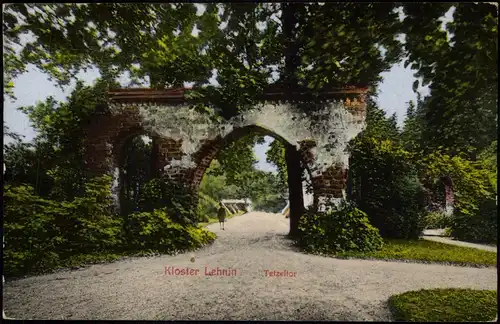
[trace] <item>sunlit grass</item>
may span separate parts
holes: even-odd
[[[465,322],[488,321],[494,320],[497,314],[497,292],[490,290],[454,289],[433,289],[427,290],[412,291],[389,297],[389,305],[395,321],[422,322]]]

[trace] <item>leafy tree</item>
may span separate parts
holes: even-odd
[[[423,129],[425,126],[425,119],[422,113],[422,103],[420,95],[418,95],[417,106],[411,101],[409,102],[402,132],[401,137],[402,142],[405,149],[412,152],[416,152],[421,150],[422,144]]]
[[[419,180],[416,166],[413,161],[416,157],[415,153],[404,150],[405,141],[404,132],[400,132],[397,126],[395,116],[387,117],[385,112],[377,106],[373,96],[368,99],[366,122],[366,127],[350,144],[351,151],[349,177],[350,195],[360,209],[367,213],[371,223],[380,230],[380,234],[384,237],[414,238],[419,236],[424,226],[424,189]],[[410,117],[413,112],[410,105]]]
[[[122,4],[28,5],[8,5],[4,18],[4,33],[10,46],[20,43],[20,35],[30,32],[36,36],[24,46],[21,55],[22,63],[16,61],[13,50],[8,52],[6,59],[14,62],[8,72],[8,79],[25,70],[25,64],[34,64],[47,73],[63,87],[81,70],[96,66],[105,80],[116,80],[121,73],[129,72],[134,84],[143,84],[148,80],[151,87],[157,88],[182,86],[186,82],[194,82],[198,85],[206,85],[213,74],[212,69],[219,69],[217,80],[221,86],[221,90],[209,89],[214,101],[226,102],[226,112],[244,104],[244,96],[238,96],[242,88],[255,88],[258,79],[264,79],[254,59],[246,59],[255,68],[246,70],[240,57],[247,49],[260,51],[255,42],[259,42],[254,20],[245,17],[260,4],[224,5],[210,4],[205,6],[205,11],[198,17],[195,5],[191,3],[149,5]],[[241,21],[247,27],[244,33],[234,35]],[[227,20],[228,28],[219,30],[222,20]],[[229,46],[235,41],[240,41],[242,46]],[[197,36],[191,35],[195,26],[199,32]],[[255,33],[248,31],[248,26],[254,26]]]
[[[115,79],[120,73],[127,72],[140,84],[142,79],[149,78],[151,87],[178,86],[186,82],[194,82],[198,85],[207,85],[214,68],[217,72],[218,88],[207,88],[211,100],[222,106],[227,116],[234,114],[231,109],[242,109],[253,100],[271,78],[271,72],[276,71],[283,80],[292,79],[313,89],[320,89],[323,85],[372,84],[380,80],[379,74],[398,61],[401,54],[401,44],[394,37],[399,31],[399,22],[395,4],[369,4],[369,11],[364,4],[213,4],[204,5],[205,10],[198,15],[194,3],[141,5],[131,4],[55,4],[51,5],[23,4],[11,4],[6,7],[4,18],[4,33],[9,45],[6,59],[12,61],[7,78],[24,71],[26,64],[35,64],[64,86],[81,70],[96,65],[104,79]],[[30,31],[35,37],[22,47],[21,63],[14,60],[13,46],[21,44],[20,36]],[[196,25],[198,32],[197,36],[190,35]],[[380,45],[386,50],[383,56]]]
[[[237,193],[238,187],[234,184],[229,184],[227,181],[227,177],[224,172],[220,171],[221,167],[218,160],[213,160],[210,166],[205,173],[200,184],[199,192],[203,195],[205,195],[217,201],[224,199],[239,199],[245,197],[238,197]]]
[[[378,107],[374,96],[369,96],[367,100],[366,123],[366,127],[358,137],[368,137],[380,139],[388,139],[395,142],[399,142],[400,138],[400,132],[397,126],[395,114],[390,117],[387,117],[385,111]]]
[[[228,184],[238,184],[238,175],[245,172],[250,172],[254,169],[255,165],[258,161],[254,151],[255,144],[261,144],[265,141],[262,135],[255,133],[251,133],[231,143],[222,149],[217,154],[215,158],[220,167],[211,168],[209,172],[214,175],[220,175],[225,174]]]
[[[481,164],[483,168],[490,171],[490,182],[493,189],[497,192],[497,176],[498,172],[497,167],[498,166],[497,161],[498,154],[497,139],[490,144],[490,146],[485,149],[480,153],[478,157]]]
[[[64,85],[82,69],[97,66],[104,79],[116,79],[120,73],[128,72],[136,83],[143,84],[143,79],[149,79],[151,87],[178,86],[185,82],[206,85],[216,69],[219,87],[208,87],[193,96],[208,96],[211,101],[222,108],[222,115],[229,117],[249,105],[268,82],[272,82],[271,73],[276,72],[280,80],[304,85],[314,90],[327,86],[358,84],[375,86],[380,80],[380,74],[407,54],[406,64],[411,64],[425,85],[431,83],[431,95],[427,110],[426,147],[432,148],[432,143],[443,140],[451,146],[488,146],[496,132],[497,75],[489,71],[496,71],[498,14],[496,6],[491,4],[421,3],[367,4],[344,3],[282,4],[210,4],[199,15],[195,5],[187,4],[129,4],[9,4],[4,13],[6,83],[11,84],[12,77],[24,71],[26,64],[34,64]],[[455,9],[454,20],[446,26],[453,35],[451,42],[441,28],[441,18],[453,5]],[[35,36],[23,46],[20,36],[29,32]],[[21,45],[22,53],[20,60],[14,53],[14,45]],[[406,34],[404,46],[396,36]],[[399,21],[398,8],[406,15]],[[190,35],[196,25],[198,31],[197,36]],[[471,129],[476,130],[477,136],[471,137]]]
[[[151,77],[150,83],[154,87],[162,84],[178,85],[177,74],[191,73],[192,79],[205,72],[203,55],[200,51],[207,39],[203,37],[207,32],[201,31],[198,38],[190,36],[196,20],[202,29],[209,29],[212,15],[209,9],[201,19],[197,19],[195,4],[165,4],[146,6],[134,4],[91,4],[20,5],[14,4],[5,7],[4,20],[4,33],[13,44],[19,43],[19,35],[28,32],[35,34],[33,40],[24,46],[21,56],[22,62],[34,64],[45,71],[62,85],[66,85],[80,70],[96,65],[105,78],[114,78],[124,71],[130,71],[134,79],[146,76]],[[174,30],[180,28],[180,34],[174,37]],[[139,63],[140,67],[133,67]]]
[[[300,64],[298,68],[299,80],[312,89],[319,89],[325,86],[364,85],[375,86],[381,80],[380,73],[389,69],[392,64],[400,60],[402,53],[401,43],[396,39],[400,26],[398,15],[394,10],[398,4],[380,3],[363,4],[359,3],[315,3],[304,6],[304,11],[299,19],[298,36],[299,42]]]
[[[430,84],[431,95],[425,102],[425,130],[423,134],[424,147],[428,153],[440,145],[446,146],[450,153],[465,152],[474,159],[476,151],[488,146],[497,136],[497,110],[498,78],[497,71],[498,43],[498,8],[495,4],[485,3],[405,3],[402,10],[406,16],[403,22],[403,30],[406,34],[405,48],[409,56],[406,64],[417,70],[416,76],[422,78],[423,85]],[[441,23],[438,18],[454,6],[453,20],[446,27],[453,38],[448,39],[446,32],[441,30]],[[419,84],[416,80],[414,87],[416,89]]]
[[[247,195],[243,198],[250,198],[254,205],[254,209],[270,212],[276,212],[284,207],[285,203],[285,196],[288,188],[281,183],[277,175],[272,173],[259,170],[256,170],[246,178],[248,182],[244,182],[241,191],[242,195]]]
[[[18,140],[4,145],[4,161],[7,167],[5,178],[6,182],[15,185],[29,185],[33,187],[36,194],[43,196],[48,196],[52,188],[53,180],[50,176],[49,172],[53,165],[53,160],[49,154],[52,150],[49,143],[43,142],[28,143]]]
[[[86,124],[98,105],[104,103],[106,99],[106,92],[110,84],[102,80],[98,80],[94,86],[84,86],[82,82],[77,82],[76,87],[69,97],[67,102],[58,102],[49,96],[44,102],[38,102],[35,106],[22,107],[18,109],[26,114],[37,134],[34,142],[39,147],[43,162],[46,166],[44,172],[52,178],[53,187],[51,197],[58,200],[71,199],[76,195],[83,194],[84,172],[84,139],[83,135]]]
[[[288,178],[286,161],[285,152],[286,148],[280,140],[274,140],[270,145],[268,150],[266,153],[266,161],[274,165],[277,169],[280,182],[282,186],[286,186],[288,182]]]
[[[24,136],[11,131],[10,130],[10,129],[6,124],[4,119],[3,129],[4,137],[10,138],[14,141],[21,141]]]
[[[374,137],[361,136],[356,138],[351,149],[351,175],[354,200],[360,209],[367,213],[371,223],[380,230],[380,234],[384,237],[401,238],[417,238],[420,234],[424,227],[425,205],[423,187],[419,180],[413,160],[415,159],[413,155],[402,149],[401,145],[388,139],[382,139]]]

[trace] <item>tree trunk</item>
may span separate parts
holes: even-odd
[[[285,40],[285,65],[284,74],[280,78],[286,84],[288,97],[292,97],[294,90],[297,85],[297,81],[296,72],[299,64],[298,45],[295,35],[296,25],[298,21],[297,16],[300,6],[304,6],[304,4],[298,3],[287,3],[283,5],[282,18],[283,33]],[[303,171],[301,165],[301,158],[299,153],[294,146],[288,144],[285,153],[287,165],[290,209],[290,231],[289,235],[292,237],[296,236],[298,232],[298,222],[304,211],[303,193],[302,186],[302,175]]]
[[[297,3],[285,3],[282,14],[283,32],[285,39],[285,68],[284,75],[279,79],[282,79],[288,87],[288,91],[293,91],[293,89],[297,84],[296,70],[299,64],[298,45],[295,38],[295,26],[297,23],[297,19],[296,15],[300,6],[305,4]]]
[[[292,237],[296,236],[298,232],[298,222],[304,211],[304,205],[302,185],[302,174],[303,172],[300,161],[301,161],[300,155],[296,148],[291,145],[288,145],[285,153],[287,165],[288,175],[289,196],[290,208],[290,212],[289,216],[290,222],[290,231],[289,235]]]

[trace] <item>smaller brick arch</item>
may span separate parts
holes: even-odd
[[[444,186],[445,201],[445,205],[444,208],[445,214],[449,215],[453,214],[454,202],[453,182],[450,176],[442,176],[440,179]]]
[[[443,175],[435,178],[428,178],[423,182],[426,193],[426,197],[427,207],[430,211],[436,211],[443,212],[448,215],[450,215],[453,213],[454,203],[454,194],[453,189],[454,185],[451,177],[447,175]]]

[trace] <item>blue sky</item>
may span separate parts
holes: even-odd
[[[4,119],[11,131],[24,135],[26,141],[30,141],[34,138],[35,133],[29,122],[28,118],[21,112],[17,110],[18,107],[33,105],[49,96],[53,96],[56,100],[64,101],[74,88],[74,83],[64,91],[55,86],[53,82],[49,81],[46,75],[33,66],[28,66],[28,71],[14,80],[15,84],[14,94],[18,99],[13,102],[8,99],[4,100]],[[402,62],[393,66],[390,70],[382,73],[383,80],[378,89],[378,106],[385,110],[388,115],[396,114],[398,118],[398,124],[401,126],[404,119],[407,106],[409,101],[416,101],[417,96],[412,89],[412,85],[415,79],[413,78],[414,71],[407,67],[405,69]],[[270,143],[272,142],[272,138],[267,138],[266,143],[255,147],[255,151],[259,160],[258,167],[263,170],[275,170],[274,167],[266,162],[265,155]],[[92,84],[95,79],[99,77],[99,72],[95,70],[91,70],[86,73],[79,73],[78,78],[84,81],[88,84]],[[443,23],[442,28],[445,29],[445,24],[452,20],[453,10],[450,10],[442,19]],[[427,87],[423,88],[418,89],[423,96],[427,95],[429,92]],[[123,78],[121,83],[126,84],[127,80]]]

